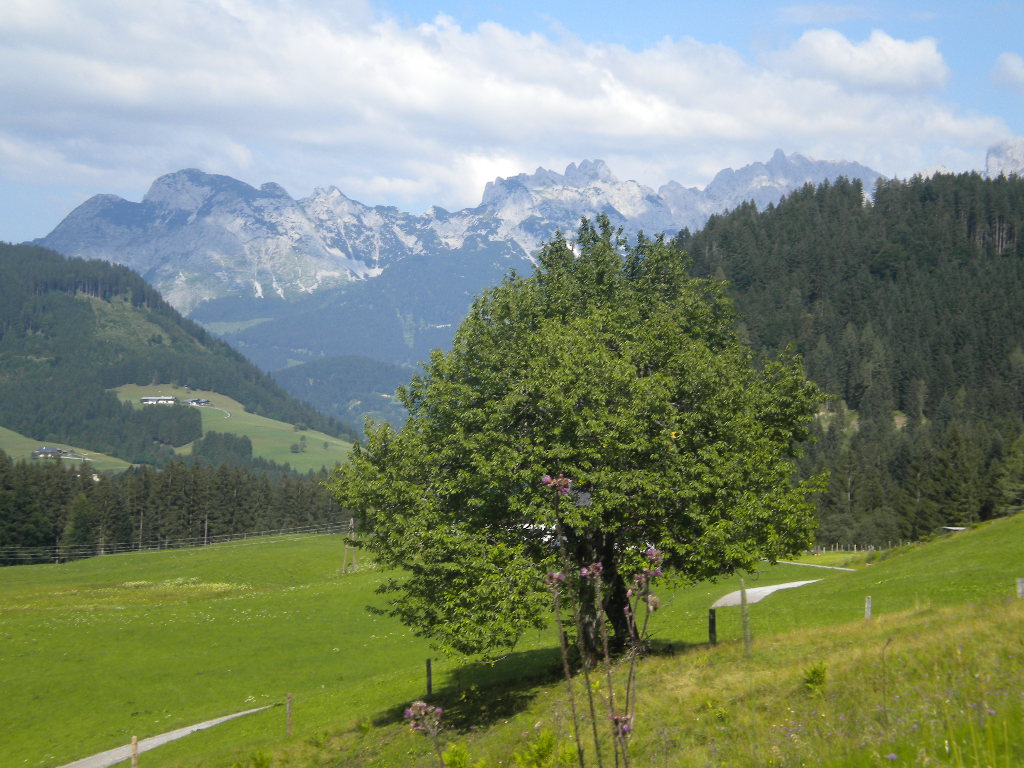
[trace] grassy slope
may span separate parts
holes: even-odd
[[[341,685],[354,704],[370,698],[369,712],[380,706],[379,691],[382,684],[406,696],[415,694],[420,680],[426,648],[393,622],[368,614],[363,608],[381,576],[371,570],[345,575],[339,574],[343,541],[336,536],[296,540],[244,542],[201,549],[103,557],[59,566],[6,568],[0,571],[0,682],[6,765],[55,765],[127,742],[133,734],[145,737],[208,718],[282,700],[286,692],[297,693],[307,725],[318,707],[335,714],[346,711],[339,699]]]
[[[295,737],[285,746],[280,707],[195,735],[146,755],[146,766],[249,764],[257,749],[267,750],[281,765],[431,765],[429,742],[400,725],[400,708],[423,693],[425,645],[391,620],[364,612],[380,573],[339,574],[342,541],[334,536],[105,557],[66,565],[0,569],[0,712],[5,722],[3,751],[10,765],[51,766],[142,737],[295,694]],[[784,732],[785,718],[816,724],[818,737],[802,736],[807,749],[822,748],[847,716],[860,733],[874,733],[895,755],[910,749],[914,738],[880,732],[877,689],[879,650],[893,636],[891,696],[933,696],[910,688],[958,674],[976,700],[998,697],[980,690],[989,670],[1017,654],[1005,677],[1022,674],[1024,611],[1011,596],[1024,542],[1024,515],[914,548],[852,573],[788,566],[766,569],[750,586],[821,577],[821,583],[778,593],[751,608],[756,653],[748,663],[741,658],[739,609],[719,609],[719,648],[706,649],[707,606],[738,585],[738,578],[674,591],[660,590],[664,606],[655,619],[656,642],[677,652],[644,662],[636,750],[640,764],[719,764],[708,750],[731,754],[729,765],[769,764],[751,758],[769,744],[784,759],[796,746]],[[557,678],[535,682],[559,666],[550,632],[527,637],[518,652],[492,667],[435,663],[436,686],[450,724],[480,729],[446,734],[494,763],[521,747],[536,723],[559,730],[567,723]],[[798,694],[803,671],[818,661],[829,666],[828,704]],[[845,741],[835,748],[850,758],[835,765],[860,765],[856,746]],[[1023,734],[1019,703],[998,709]],[[866,594],[873,595],[875,621],[862,621]],[[750,722],[762,720],[766,731],[751,730]],[[970,721],[952,718],[952,732]],[[950,608],[967,603],[983,606],[972,610]],[[1001,658],[981,660],[982,649]]]
[[[141,396],[172,395],[183,401],[189,398],[205,398],[210,400],[212,405],[201,409],[204,431],[228,432],[249,437],[253,446],[253,455],[281,463],[287,463],[301,472],[320,469],[325,466],[329,468],[345,460],[352,443],[312,430],[296,431],[291,424],[248,413],[240,403],[229,397],[215,392],[185,389],[168,385],[141,386],[137,385],[125,385],[115,390],[121,400],[137,404]],[[307,449],[301,453],[291,453],[290,446],[299,442],[303,435],[306,439]],[[179,449],[179,453],[189,454],[192,448],[188,445]]]
[[[33,451],[44,445],[42,441],[35,440],[8,429],[0,427],[0,449],[16,460],[25,459],[30,459]],[[62,443],[44,443],[46,445],[73,451],[76,455],[89,457],[89,466],[98,471],[122,471],[131,465],[127,462],[117,458],[83,448]]]

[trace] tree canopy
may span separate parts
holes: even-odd
[[[383,565],[400,571],[384,585],[392,613],[447,652],[488,653],[512,646],[526,628],[543,624],[550,602],[542,577],[547,570],[602,563],[605,612],[620,640],[626,629],[623,614],[628,579],[650,546],[663,552],[666,565],[684,580],[699,580],[751,566],[760,558],[775,559],[807,546],[814,527],[809,483],[793,482],[793,463],[821,396],[794,356],[782,356],[759,367],[735,335],[733,311],[719,283],[687,276],[687,261],[660,239],[626,242],[605,217],[583,222],[573,242],[558,234],[540,250],[532,276],[511,275],[477,300],[456,335],[451,352],[435,352],[422,374],[398,393],[410,416],[402,430],[376,425],[331,482],[338,500],[363,518],[368,544]],[[546,475],[569,478],[569,493],[558,493],[540,480]]]

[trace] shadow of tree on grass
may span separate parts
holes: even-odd
[[[494,662],[467,663],[451,672],[446,685],[424,699],[444,710],[443,719],[446,731],[465,732],[488,727],[499,721],[508,719],[523,711],[545,687],[562,686],[564,682],[561,653],[558,647],[511,653]],[[702,644],[691,644],[654,640],[647,656],[673,655]],[[402,720],[407,703],[382,711],[374,720],[374,725],[383,726]],[[576,675],[579,671],[579,664],[575,654],[570,663]]]
[[[493,662],[468,663],[451,671],[444,687],[434,690],[433,695],[424,699],[444,710],[443,718],[446,730],[462,732],[488,726],[513,716],[522,711],[537,694],[539,688],[547,684],[558,683],[561,679],[561,656],[558,648],[550,648],[511,653]],[[374,726],[383,726],[402,720],[407,703],[382,711],[374,720]]]

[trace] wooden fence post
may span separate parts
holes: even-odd
[[[138,768],[138,740],[137,736],[132,736],[131,747],[131,768]]]
[[[1016,579],[1016,583],[1017,599],[1024,599],[1024,577],[1018,577]]]
[[[870,620],[872,617],[872,596],[866,596],[865,601],[865,614],[864,616],[865,620]]]
[[[713,645],[717,644],[716,610],[715,608],[710,608],[708,614],[708,622],[709,644]]]
[[[288,693],[286,697],[286,734],[289,739],[292,735],[292,694]]]
[[[745,655],[748,659],[751,655],[751,637],[749,619],[749,612],[746,593],[745,579],[741,578],[741,603],[744,649]]]
[[[430,697],[432,694],[432,660],[428,657],[426,660],[426,689],[427,697]]]

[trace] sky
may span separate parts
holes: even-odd
[[[296,199],[333,185],[353,200],[421,213],[434,204],[452,210],[478,205],[486,182],[543,167],[562,172],[570,162],[603,158],[616,176],[657,188],[670,180],[702,188],[722,169],[768,160],[775,149],[823,160],[856,160],[888,176],[906,178],[918,172],[983,170],[988,147],[1024,134],[1024,0],[900,1],[828,3],[557,0],[510,2],[441,0],[0,0],[0,241],[19,242],[46,235],[68,212],[94,194],[111,193],[138,202],[156,177],[188,167],[229,175],[253,185],[277,181]]]

